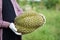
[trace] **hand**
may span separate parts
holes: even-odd
[[[21,33],[18,33],[16,28],[15,27],[14,23],[10,23],[9,28],[17,35],[21,35]]]

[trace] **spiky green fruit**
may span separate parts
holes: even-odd
[[[18,31],[19,32],[21,32],[23,34],[27,34],[32,32],[42,25],[43,25],[45,21],[44,17],[36,12],[30,11],[26,12],[23,13],[19,16],[15,18],[15,24]]]

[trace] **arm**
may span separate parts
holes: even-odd
[[[17,35],[21,35],[21,33],[18,33],[16,28],[15,27],[14,23],[10,23],[5,21],[0,20],[0,28],[8,28],[8,27]]]
[[[15,1],[16,5],[14,6],[16,6],[18,17],[22,12],[23,14],[23,9],[21,8],[20,7],[18,3],[16,2],[18,1]]]
[[[22,8],[21,8],[17,2],[16,0],[16,7],[18,11],[23,12]]]
[[[0,20],[0,28],[9,28],[7,27],[11,24],[8,22],[4,21]]]
[[[2,20],[2,0],[0,0],[0,28],[4,28],[2,27],[7,28],[8,27],[10,23]]]
[[[16,16],[18,16],[22,13],[23,13],[22,7],[21,9],[16,0],[11,0],[12,3],[16,14]]]

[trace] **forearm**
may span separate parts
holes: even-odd
[[[0,20],[0,28],[8,28],[10,24],[9,22],[4,21]]]
[[[18,16],[22,13],[23,13],[23,9],[21,8],[17,2],[16,0],[15,4],[16,4],[17,15],[18,13],[17,17]]]

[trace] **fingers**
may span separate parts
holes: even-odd
[[[23,35],[21,33],[15,32],[16,35]]]
[[[17,31],[17,29],[15,27],[14,23],[10,23],[10,24],[9,28],[13,31]]]
[[[23,35],[20,33],[18,33],[16,28],[15,27],[14,23],[11,23],[9,27],[16,35]]]

